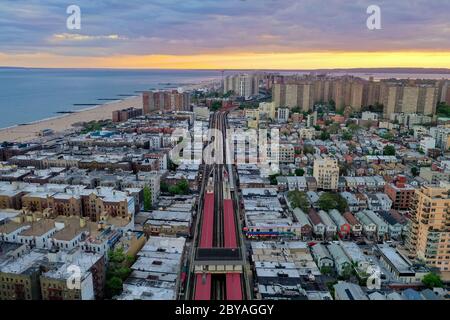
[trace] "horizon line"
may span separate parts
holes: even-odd
[[[0,66],[0,69],[49,69],[88,70],[160,70],[162,71],[167,70],[174,71],[178,70],[193,71],[264,71],[281,71],[285,72],[289,71],[298,72],[304,72],[315,71],[319,72],[338,71],[358,71],[362,72],[369,71],[376,73],[382,73],[385,71],[392,71],[397,70],[414,73],[414,71],[426,71],[431,72],[446,71],[450,72],[450,68],[444,67],[401,67],[403,66],[395,67],[354,67],[344,68],[340,67],[332,68],[301,68],[297,69],[293,68],[269,68],[265,69],[257,68],[207,68],[209,67],[201,68],[179,68],[175,67],[171,68],[165,67],[94,67],[52,67],[44,66],[46,67],[32,66]]]

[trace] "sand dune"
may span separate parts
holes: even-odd
[[[0,142],[6,141],[15,142],[21,142],[30,141],[36,139],[41,131],[45,129],[51,129],[58,133],[71,129],[73,124],[81,122],[86,122],[94,120],[102,120],[111,119],[113,111],[131,107],[142,108],[142,98],[140,97],[131,97],[123,100],[111,102],[84,110],[71,114],[66,114],[56,118],[48,119],[24,125],[2,129],[0,129]]]

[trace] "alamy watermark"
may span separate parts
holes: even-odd
[[[369,275],[368,276],[366,284],[368,290],[380,290],[381,288],[381,271],[380,267],[377,266],[369,265],[365,273]]]
[[[216,164],[255,164],[259,165],[261,169],[269,173],[278,173],[279,169],[280,156],[283,156],[283,151],[280,144],[279,129],[261,129],[257,130],[253,129],[246,130],[240,129],[227,129],[225,138],[221,131],[216,129],[209,129],[205,131],[193,132],[178,128],[172,134],[172,141],[176,141],[177,145],[168,153],[171,161],[176,164],[185,163],[204,163],[209,165]]]
[[[366,25],[369,30],[378,30],[382,29],[381,18],[381,8],[377,5],[370,5],[367,9],[367,14],[371,15],[367,18]]]
[[[66,285],[69,290],[80,290],[81,288],[81,277],[82,273],[80,267],[76,265],[72,265],[68,266],[67,271],[69,274],[69,276],[66,281]]]
[[[80,30],[81,28],[81,10],[79,6],[77,5],[71,5],[67,7],[66,12],[69,15],[66,21],[66,25],[67,29],[72,30]]]

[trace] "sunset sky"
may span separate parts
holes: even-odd
[[[88,1],[42,0],[0,0],[0,66],[57,67],[163,68],[218,69],[302,69],[370,67],[441,67],[450,68],[450,1],[438,0],[204,0],[92,0]],[[66,25],[66,7],[74,3],[81,7],[81,30],[67,30]],[[382,30],[370,30],[366,27],[367,7],[373,3],[381,7]]]

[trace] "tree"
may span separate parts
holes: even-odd
[[[188,181],[185,179],[181,179],[177,184],[177,186],[180,190],[182,194],[188,194],[190,190]]]
[[[353,139],[353,137],[352,133],[351,133],[348,131],[344,132],[342,135],[342,139],[348,141]]]
[[[305,192],[301,192],[301,191],[296,190],[294,191],[290,191],[288,194],[288,199],[291,205],[294,209],[299,208],[305,212],[307,212],[310,206],[310,204],[307,196]]]
[[[184,195],[189,194],[190,190],[189,184],[187,180],[185,179],[180,179],[182,180],[178,181],[176,185],[172,185],[168,187],[168,192],[172,194],[173,195]]]
[[[332,99],[330,99],[328,103],[328,105],[330,108],[330,110],[335,110],[336,108],[336,102]]]
[[[394,156],[396,155],[396,151],[394,146],[392,145],[388,145],[384,147],[383,151],[383,155],[390,156]]]
[[[338,283],[338,281],[328,281],[330,282],[326,282],[326,285],[329,291],[333,298],[335,298],[335,290],[334,285]]]
[[[381,138],[382,138],[389,141],[392,141],[394,138],[393,134],[390,132],[388,132],[383,134],[382,133]]]
[[[305,173],[304,169],[300,168],[299,168],[295,170],[295,175],[298,176],[304,176]]]
[[[352,275],[354,275],[354,270],[351,264],[347,264],[342,271],[342,273],[340,277],[340,279],[345,280],[349,280]]]
[[[212,110],[210,111],[215,111],[219,110],[222,106],[222,102],[220,101],[213,101],[210,109]]]
[[[332,123],[329,127],[327,131],[329,132],[327,133],[333,134],[337,134],[339,132],[340,126],[338,123]]]
[[[143,190],[144,210],[147,211],[151,210],[152,204],[152,196],[150,188],[147,186],[146,185],[143,189]]]
[[[326,131],[322,131],[320,136],[320,140],[325,141],[329,139],[330,139],[330,134]]]
[[[108,256],[109,260],[111,263],[119,264],[123,262],[125,260],[126,256],[124,252],[123,253],[123,248],[117,248],[119,249],[111,250],[108,252]]]
[[[109,262],[108,267],[106,273],[106,294],[108,298],[112,298],[112,297],[121,293],[123,289],[123,281],[131,274],[131,270],[129,267],[134,260],[134,257],[126,255],[122,247],[110,251],[108,253]]]
[[[291,113],[301,113],[302,112],[300,108],[300,107],[297,106],[291,109]]]
[[[279,174],[274,174],[269,176],[270,184],[273,185],[277,185],[278,181],[277,183],[277,177],[281,175]]]
[[[411,170],[411,174],[415,177],[419,175],[420,171],[417,167],[412,167]]]
[[[98,131],[102,130],[103,127],[108,125],[109,123],[110,122],[103,120],[99,121],[95,121],[95,120],[84,124],[84,127],[82,131],[81,130],[81,134],[86,134],[91,132]]]
[[[343,116],[345,112],[345,108],[338,108],[340,109],[336,110],[336,114],[341,115]]]
[[[328,266],[323,266],[320,270],[321,274],[328,275],[332,274],[333,270],[334,269]]]
[[[340,194],[331,192],[325,192],[319,197],[318,204],[318,205],[321,210],[328,211],[333,209],[337,209],[339,212],[344,213],[348,206],[347,202]]]
[[[442,287],[443,287],[443,282],[439,275],[438,275],[434,273],[429,273],[423,277],[422,282],[423,284],[429,288]]]
[[[107,297],[111,298],[121,293],[123,289],[123,281],[118,277],[113,277],[111,278],[106,280],[106,293]]]
[[[171,185],[170,187],[169,185],[168,191],[170,194],[175,195],[180,195],[181,193],[181,192],[177,185]]]
[[[354,123],[349,123],[347,127],[348,127],[349,130],[353,133],[354,133],[361,129],[360,126]]]
[[[167,192],[169,192],[169,188],[168,184],[164,181],[161,181],[160,184],[160,191],[164,193]]]
[[[314,154],[315,152],[315,150],[313,146],[311,145],[304,145],[303,149],[303,153],[306,154]]]
[[[228,91],[227,93],[223,94],[223,98],[228,98],[233,95],[234,95],[234,92],[232,91]]]
[[[440,102],[437,104],[437,108],[436,111],[438,116],[441,117],[449,118],[450,116],[450,105],[444,102]]]

